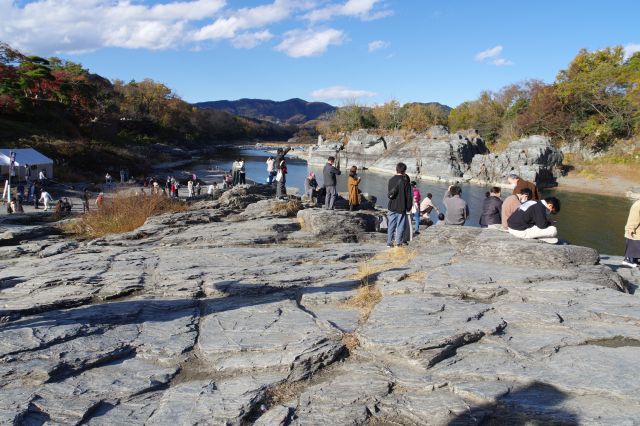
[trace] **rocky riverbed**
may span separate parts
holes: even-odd
[[[265,425],[354,424],[635,424],[640,416],[640,299],[633,294],[640,280],[639,272],[626,270],[620,274],[600,262],[598,253],[586,247],[550,245],[515,239],[501,232],[476,228],[433,226],[416,238],[408,248],[385,249],[383,235],[372,232],[376,213],[303,209],[296,213],[296,203],[271,200],[269,188],[257,186],[216,193],[216,201],[198,201],[186,212],[155,217],[134,232],[91,241],[70,241],[48,229],[30,228],[0,241],[0,424],[261,424]]]

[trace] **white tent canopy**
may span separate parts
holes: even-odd
[[[24,165],[28,164],[30,166],[32,179],[36,179],[39,171],[44,170],[48,178],[53,178],[53,160],[45,156],[33,148],[12,149],[4,148],[0,148],[0,173],[4,176],[9,174],[10,158],[10,152],[13,151],[16,153],[15,171],[17,177],[24,178],[26,171]]]

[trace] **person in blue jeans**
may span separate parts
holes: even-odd
[[[393,241],[395,232],[395,242],[398,246],[406,243],[403,237],[406,224],[407,213],[411,210],[413,201],[411,191],[411,186],[406,171],[407,166],[401,162],[396,165],[396,174],[389,180],[388,187],[388,199],[389,197],[388,213],[387,246],[391,248]]]
[[[421,195],[417,186],[416,181],[411,181],[412,195],[413,198],[412,211],[414,215],[415,224],[415,228],[414,235],[419,235],[420,219],[421,218],[420,211]]]

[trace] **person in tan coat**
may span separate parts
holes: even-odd
[[[624,259],[622,264],[636,269],[639,265],[640,253],[640,200],[636,200],[632,205],[629,214],[627,222],[625,226],[625,233],[626,245]]]
[[[539,200],[541,199],[539,191],[537,187],[534,183],[527,181],[521,178],[516,174],[513,173],[508,176],[509,183],[515,185],[512,194],[516,195],[520,194],[522,189],[527,188],[531,190],[532,196],[528,199],[533,200]]]
[[[351,211],[358,209],[360,204],[360,192],[358,186],[361,180],[361,178],[357,176],[357,166],[352,166],[349,171],[348,182],[349,206]]]

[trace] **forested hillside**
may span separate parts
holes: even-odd
[[[302,99],[296,98],[283,101],[276,101],[260,99],[241,99],[233,101],[225,100],[196,103],[195,106],[202,109],[208,109],[221,110],[236,115],[270,121],[278,123],[294,124],[299,125],[319,118],[324,114],[333,112],[336,108],[327,103],[319,102],[308,102]]]
[[[148,79],[138,82],[110,81],[85,69],[81,65],[56,58],[46,58],[27,56],[5,44],[0,43],[0,144],[11,147],[34,146],[72,170],[90,169],[101,175],[105,168],[129,167],[142,170],[148,165],[149,153],[155,154],[152,158],[156,159],[175,148],[192,148],[241,139],[264,138],[286,139],[294,133],[294,128],[235,116],[223,111],[198,109],[184,101],[163,84]]]

